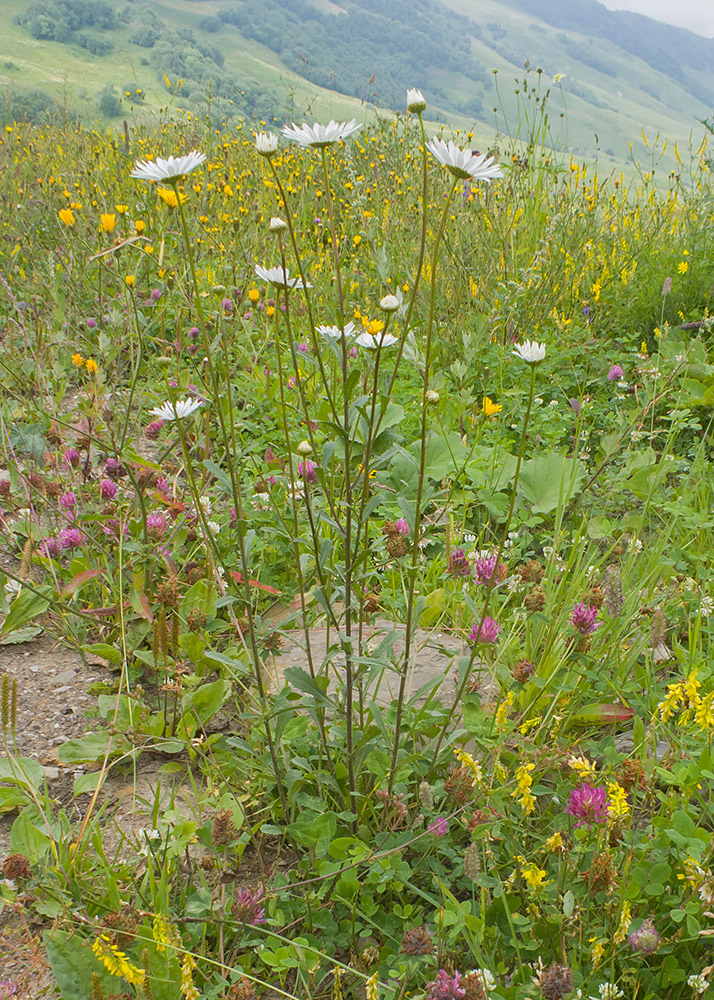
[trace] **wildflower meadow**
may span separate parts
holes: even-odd
[[[46,635],[108,670],[93,692],[83,731],[55,748],[70,793],[55,795],[40,762],[18,750],[17,708],[34,696],[0,667],[0,811],[12,822],[0,880],[0,915],[37,943],[63,1000],[319,998],[450,1000],[664,1000],[708,995],[714,930],[714,674],[709,651],[714,622],[713,331],[714,193],[707,141],[676,153],[679,170],[660,175],[660,143],[628,173],[603,176],[549,145],[547,106],[526,74],[521,124],[488,150],[475,133],[434,131],[420,90],[408,90],[403,114],[372,122],[265,122],[206,128],[177,114],[112,135],[71,123],[7,126],[2,136],[0,491],[2,550],[0,644],[15,649]],[[108,787],[117,776],[129,789],[133,822],[118,822]],[[33,996],[31,977],[0,982],[0,996]],[[136,791],[149,763],[156,778],[149,793]]]

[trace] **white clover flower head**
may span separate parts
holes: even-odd
[[[691,974],[687,980],[687,984],[696,996],[700,996],[707,992],[710,985],[706,977],[700,974]]]
[[[477,977],[479,984],[481,987],[482,991],[490,992],[494,991],[497,987],[493,974],[487,969],[476,968],[478,969],[471,970],[467,975]]]
[[[261,132],[256,134],[255,139],[255,144],[257,152],[263,156],[269,158],[276,154],[278,149],[278,137],[275,133],[269,132],[270,133]]]
[[[282,218],[278,217],[271,217],[269,224],[269,231],[272,233],[280,233],[285,231],[288,227],[286,222]]]
[[[344,336],[346,338],[354,338],[356,330],[353,321],[349,321],[345,324],[343,329],[336,325],[321,325],[317,327],[317,331],[326,339],[339,340]]]
[[[392,346],[398,342],[398,338],[384,331],[375,335],[365,332],[356,337],[355,341],[358,346],[370,349],[374,349],[388,347]]]
[[[326,127],[316,122],[311,126],[304,122],[300,127],[294,123],[290,126],[285,126],[282,131],[285,136],[303,147],[324,148],[349,137],[362,127],[354,118],[348,121],[336,122],[332,119]]]
[[[149,411],[153,415],[165,421],[179,420],[191,415],[203,405],[203,401],[194,399],[187,398],[179,400],[169,400]]]
[[[285,289],[301,289],[304,287],[312,287],[308,282],[305,286],[300,277],[291,277],[288,269],[281,266],[266,268],[256,265],[255,272],[258,277],[278,288]]]
[[[546,351],[544,343],[540,344],[535,341],[526,340],[523,344],[516,345],[512,353],[528,364],[539,364],[544,360]]]
[[[399,300],[394,294],[386,294],[380,301],[379,305],[382,310],[389,313],[396,312],[399,308]]]
[[[154,160],[136,161],[135,168],[129,175],[133,178],[150,181],[161,182],[172,182],[192,171],[206,160],[206,155],[195,150],[184,156],[178,157],[171,155],[167,158],[158,157]]]
[[[445,142],[438,138],[426,142],[426,147],[439,162],[446,167],[452,175],[460,179],[482,180],[488,183],[493,179],[504,177],[500,164],[496,163],[494,157],[488,157],[484,154],[475,153],[468,149],[461,149],[451,140]]]
[[[599,998],[594,997],[590,997],[590,1000],[616,1000],[624,995],[622,990],[621,990],[613,983],[606,982],[601,984],[598,989],[599,993]]]
[[[406,102],[407,106],[407,111],[413,113],[420,114],[427,108],[427,103],[422,93],[419,89],[409,88],[407,92]]]

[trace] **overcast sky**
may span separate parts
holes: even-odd
[[[686,28],[707,37],[714,37],[714,0],[679,0],[679,3],[674,3],[670,0],[600,0],[607,8],[615,10],[628,10],[638,12],[664,22]]]

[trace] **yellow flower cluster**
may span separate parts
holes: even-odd
[[[714,728],[714,690],[703,696],[700,692],[702,684],[697,678],[698,670],[691,671],[686,680],[668,685],[667,693],[658,706],[657,711],[662,722],[668,722],[678,713],[677,724],[681,726],[688,725],[693,721],[700,729],[707,730]]]
[[[133,965],[128,959],[125,953],[112,944],[108,935],[102,934],[92,943],[92,950],[95,956],[105,967],[110,974],[123,979],[128,983],[134,985],[142,985],[146,971]]]
[[[618,820],[628,816],[630,809],[625,789],[616,782],[608,782],[608,816],[614,820]]]
[[[464,750],[455,748],[453,752],[461,766],[467,768],[471,773],[474,785],[480,782],[483,777],[483,771],[480,763],[472,757],[469,753]]]
[[[528,763],[519,766],[516,772],[517,789],[512,794],[527,815],[533,812],[536,804],[536,800],[531,790],[533,781],[531,772],[534,770],[535,765],[532,763]]]
[[[596,765],[583,756],[578,757],[573,756],[568,759],[568,767],[575,772],[581,781],[591,781],[596,777],[597,771]]]
[[[613,941],[615,945],[621,944],[625,940],[632,918],[629,902],[625,901],[622,908],[620,919],[618,926],[613,937]]]

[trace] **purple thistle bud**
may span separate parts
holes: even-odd
[[[76,497],[73,491],[68,491],[60,496],[59,501],[60,506],[67,510],[73,510],[76,506]]]
[[[584,603],[580,603],[575,605],[570,618],[572,625],[584,636],[593,634],[598,627],[604,623],[596,621],[598,609]]]
[[[69,528],[59,531],[57,538],[57,542],[59,550],[70,550],[81,547],[85,540],[84,534],[77,528]]]
[[[149,423],[145,430],[145,433],[148,438],[153,439],[158,437],[164,425],[164,420],[160,418]]]
[[[59,549],[56,539],[49,537],[41,540],[39,547],[42,554],[48,558],[57,557]]]
[[[623,369],[620,365],[616,364],[610,368],[607,376],[608,380],[613,381],[619,380],[623,377],[624,373]]]
[[[428,832],[437,837],[444,837],[448,832],[448,819],[442,816],[438,816],[433,819],[428,828]]]
[[[470,641],[485,644],[495,643],[503,627],[489,616],[486,616],[481,623],[476,622],[473,627],[468,637]]]
[[[497,567],[497,555],[487,557],[481,557],[476,559],[474,566],[474,582],[478,585],[486,585],[490,583],[494,575],[496,576],[496,583],[503,581],[507,575],[507,567],[500,561]]]
[[[579,827],[586,826],[590,828],[592,824],[598,824],[607,822],[607,791],[603,788],[598,788],[584,783],[572,790],[566,808],[566,813],[576,819],[575,826]]]
[[[227,297],[222,299],[221,305],[224,312],[231,312],[233,308],[233,303],[231,299]]]
[[[149,536],[155,539],[161,539],[166,531],[167,523],[166,515],[162,512],[153,512],[147,516],[147,529]]]
[[[462,548],[455,548],[450,555],[447,571],[450,575],[457,577],[470,575],[471,569],[469,560]]]
[[[262,889],[253,890],[240,888],[237,892],[232,908],[233,915],[242,923],[255,926],[266,923],[265,910],[263,904],[263,893]]]
[[[97,327],[97,323],[96,319],[90,317],[86,320],[86,324],[87,328],[91,329],[95,329]]]
[[[409,527],[408,523],[405,518],[399,518],[395,523],[395,527],[399,534],[406,537],[409,533]]]
[[[302,458],[298,463],[298,474],[306,483],[313,483],[317,481],[317,475],[316,473],[317,465],[309,459],[305,459],[303,462]]]
[[[461,977],[457,970],[451,978],[445,970],[441,969],[437,973],[435,980],[428,984],[428,1000],[463,1000],[466,994],[464,988],[460,985]]]
[[[71,448],[66,449],[63,455],[63,463],[69,467],[78,467],[80,459],[79,453],[76,448],[71,447]]]
[[[118,459],[110,457],[107,460],[105,464],[105,475],[111,479],[116,481],[126,475],[126,470]]]
[[[100,495],[103,500],[113,500],[117,494],[117,487],[116,483],[109,479],[103,479],[100,484]]]
[[[200,349],[200,345],[195,343],[190,343],[187,348],[188,353],[193,356],[198,353]]]
[[[194,326],[188,330],[187,336],[192,339],[197,339],[200,335],[200,331],[198,327]]]
[[[646,919],[637,930],[633,931],[628,937],[628,941],[632,949],[645,955],[650,955],[657,951],[661,943],[661,937],[651,919]]]

